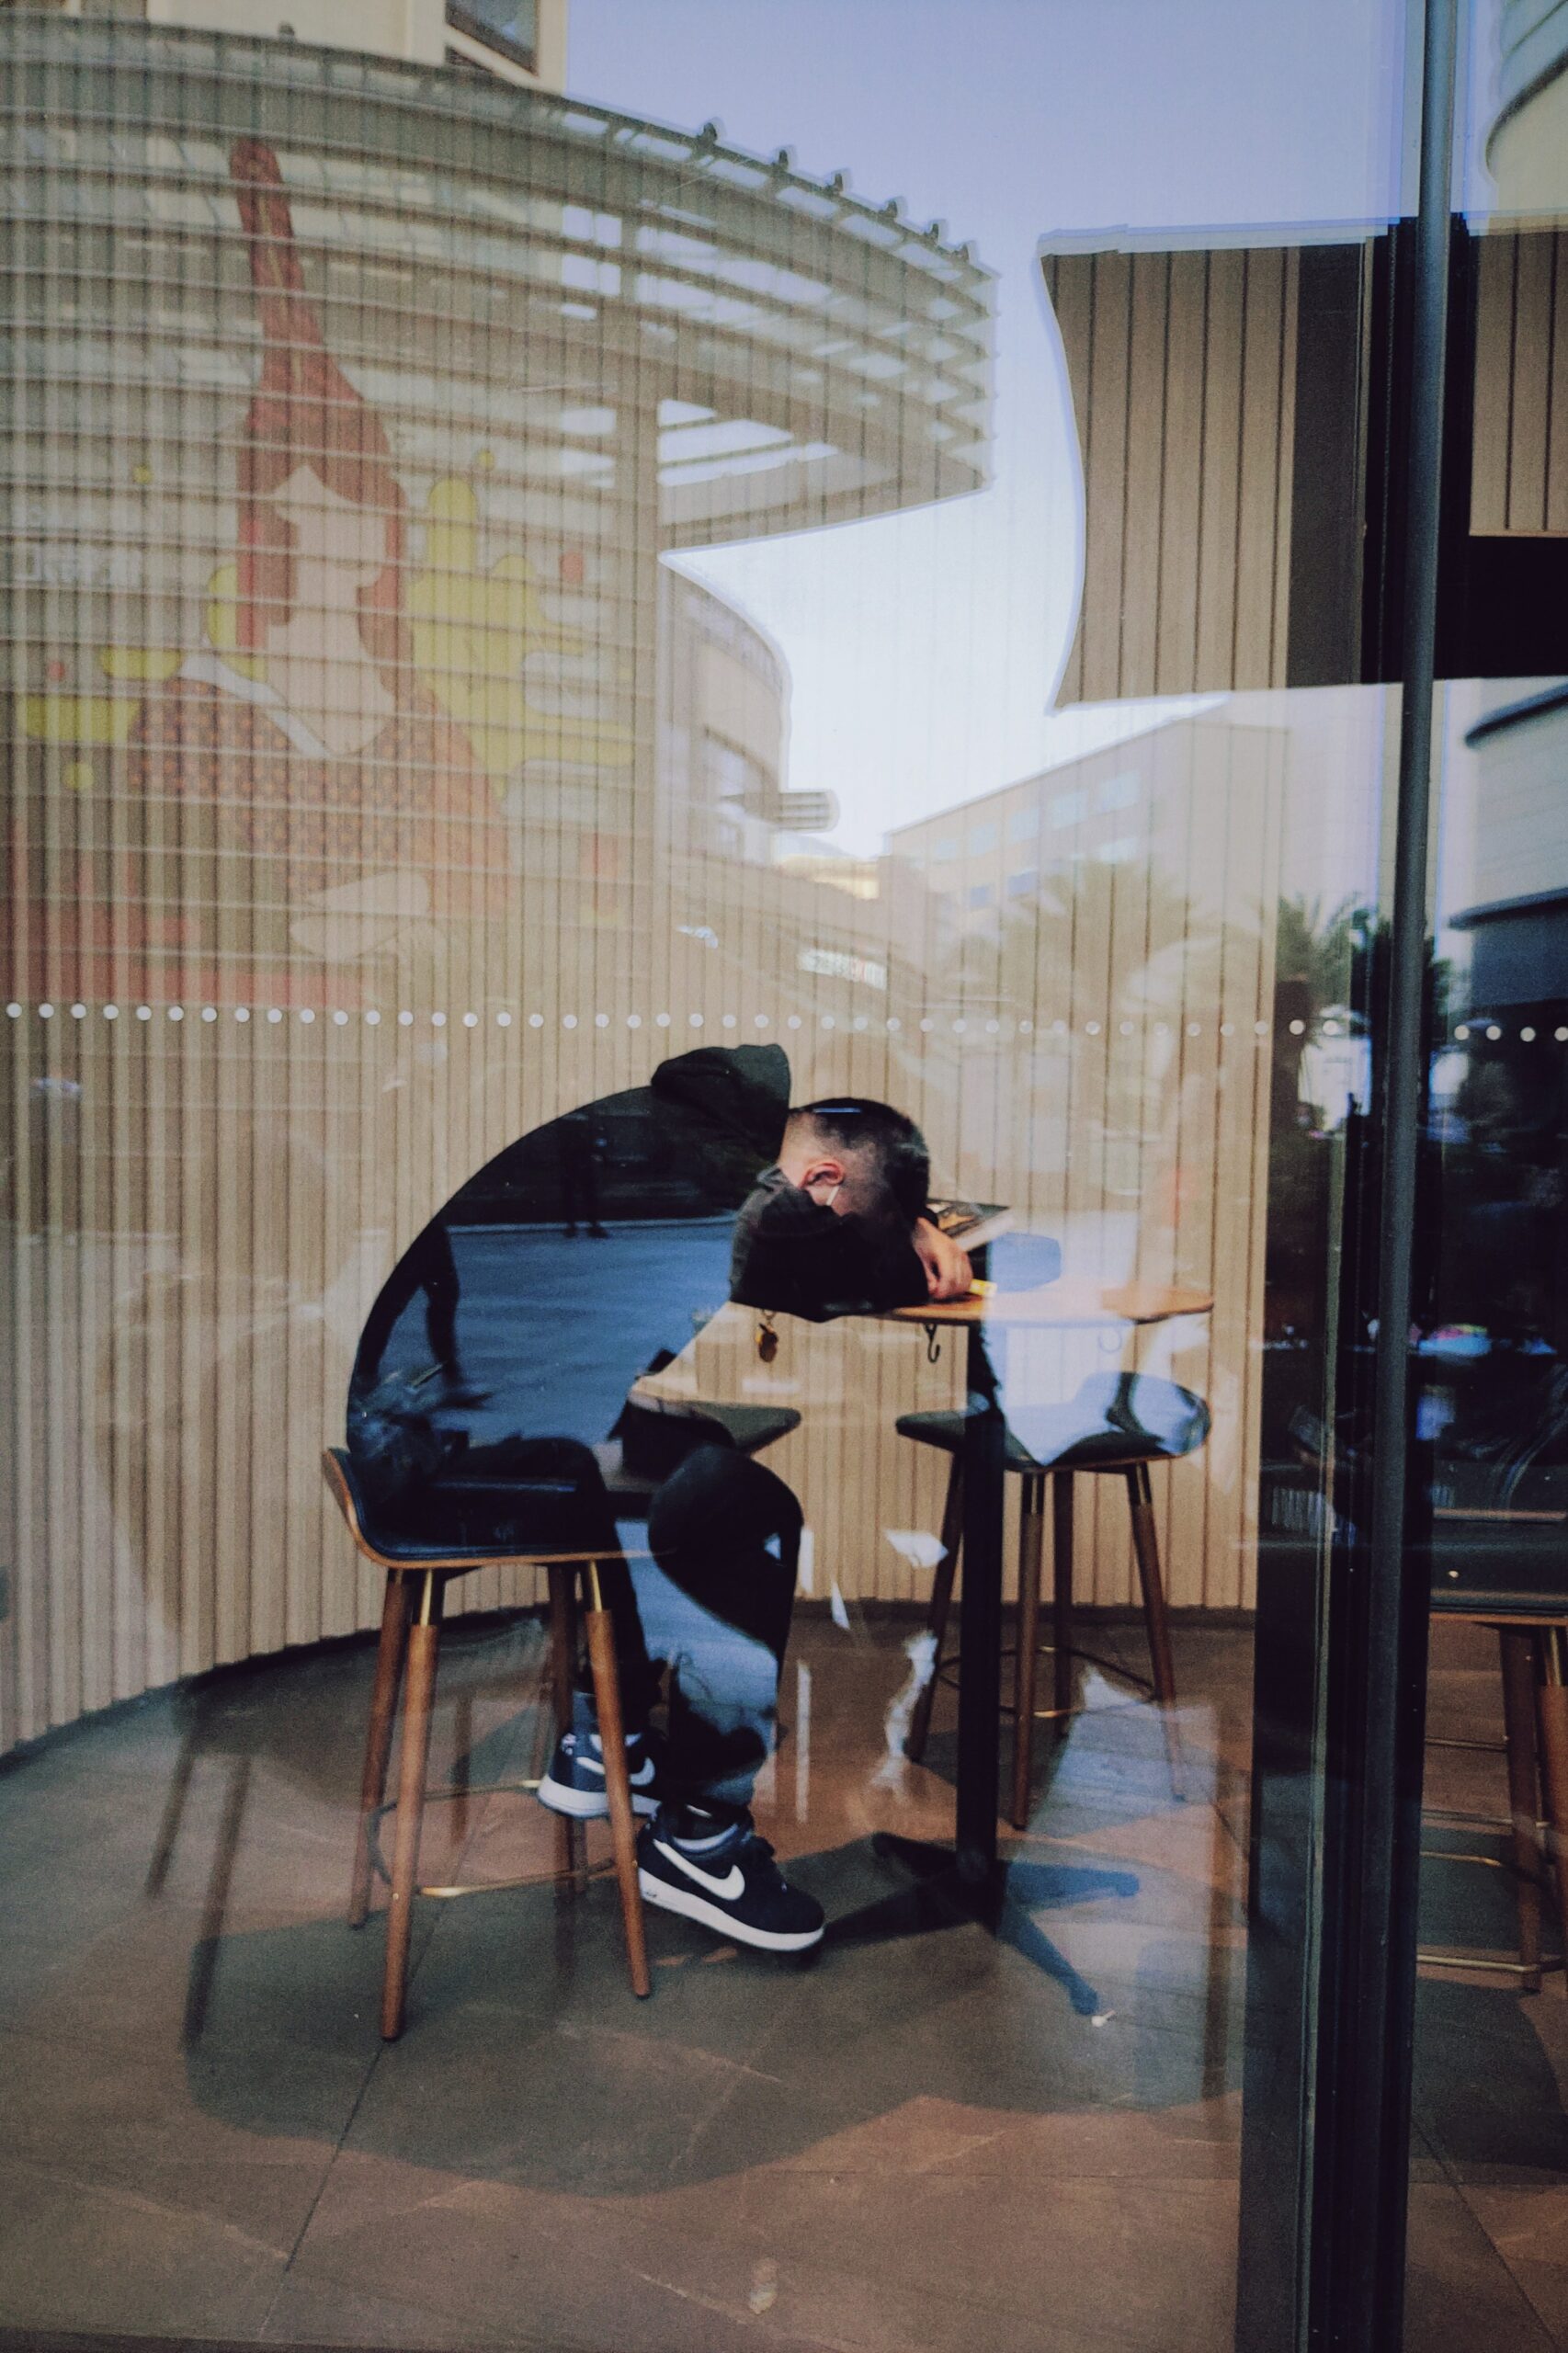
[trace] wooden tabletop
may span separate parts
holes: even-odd
[[[1212,1294],[1194,1289],[1143,1283],[1104,1285],[1088,1279],[1066,1277],[1033,1290],[969,1293],[959,1299],[889,1310],[887,1320],[909,1324],[970,1326],[975,1324],[1083,1327],[1115,1324],[1150,1325],[1180,1316],[1208,1313],[1213,1307]]]

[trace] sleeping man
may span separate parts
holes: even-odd
[[[756,1409],[699,1406],[680,1415],[648,1412],[626,1394],[649,1362],[668,1362],[724,1275],[714,1253],[727,1245],[729,1295],[744,1306],[816,1320],[959,1295],[970,1287],[968,1258],[926,1218],[929,1159],[917,1128],[891,1106],[843,1097],[787,1110],[788,1065],[778,1049],[701,1050],[660,1066],[648,1087],[602,1100],[588,1114],[606,1141],[602,1215],[611,1245],[583,1262],[551,1228],[560,1159],[552,1127],[537,1131],[480,1171],[439,1215],[458,1274],[454,1342],[438,1354],[462,1360],[461,1386],[432,1354],[424,1270],[440,1255],[417,1240],[368,1324],[350,1393],[350,1446],[367,1492],[402,1530],[517,1551],[602,1550],[605,1594],[614,1618],[644,1899],[758,1949],[798,1953],[822,1938],[821,1905],[785,1881],[749,1813],[755,1779],[773,1744],[779,1674],[790,1627],[801,1519],[794,1495],[754,1453]],[[582,1820],[608,1812],[603,1762],[591,1697],[581,1689],[539,1790],[544,1804]],[[602,1469],[607,1434],[616,1432],[625,1470],[648,1481],[646,1558],[622,1562]],[[666,1722],[651,1722],[663,1688]]]

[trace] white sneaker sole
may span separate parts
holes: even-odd
[[[580,1820],[608,1818],[609,1810],[608,1797],[599,1791],[583,1791],[555,1781],[547,1775],[539,1784],[536,1793],[540,1803],[558,1813]],[[649,1792],[632,1791],[633,1814],[650,1818],[658,1813],[660,1800]]]
[[[688,1917],[733,1941],[762,1949],[785,1952],[806,1950],[821,1941],[825,1928],[794,1932],[768,1931],[737,1921],[732,1913],[695,1893],[677,1888],[640,1866],[639,1881],[642,1899],[650,1904]]]

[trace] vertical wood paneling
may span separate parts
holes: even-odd
[[[1086,560],[1081,615],[1058,701],[1284,685],[1287,670],[1298,281],[1297,249],[1278,245],[1194,250],[1045,254],[1041,264],[1065,352],[1084,470]]]
[[[1487,234],[1479,240],[1471,529],[1481,536],[1568,533],[1568,235],[1560,230]]]
[[[1199,523],[1199,561],[1195,684],[1233,683],[1235,671],[1242,418],[1241,399],[1244,355],[1247,255],[1239,249],[1220,249],[1210,255],[1207,324],[1204,435],[1202,459],[1203,501]]]
[[[1124,594],[1125,502],[1098,494],[1101,483],[1125,481],[1128,458],[1132,269],[1130,256],[1115,253],[1097,256],[1094,274],[1090,364],[1084,411],[1086,421],[1085,610],[1096,616],[1096,626],[1084,634],[1083,692],[1088,701],[1114,699],[1122,692],[1121,634]]]
[[[1128,425],[1122,559],[1122,630],[1119,666],[1119,694],[1137,695],[1157,675],[1158,597],[1165,506],[1167,357],[1170,336],[1169,309],[1170,256],[1155,253],[1132,256],[1128,374]]]
[[[1078,442],[1081,465],[1087,471],[1088,439],[1084,394],[1088,384],[1093,312],[1093,268],[1077,256],[1046,256],[1047,289],[1062,339],[1066,370],[1071,427]],[[1065,704],[1083,699],[1083,629],[1077,627],[1059,692],[1059,700]]]
[[[1301,256],[1298,249],[1287,249],[1283,256],[1278,367],[1278,415],[1275,466],[1274,517],[1272,526],[1273,595],[1267,683],[1285,685],[1290,676],[1290,596],[1294,507],[1294,461],[1300,299]]]
[[[1546,489],[1546,529],[1552,532],[1568,532],[1568,236],[1560,232],[1554,238],[1551,302],[1552,326],[1550,358],[1550,391],[1547,425],[1549,455]]]
[[[1538,533],[1546,524],[1553,278],[1556,236],[1536,233],[1518,238],[1512,320],[1510,459],[1506,527],[1510,532]]]
[[[1517,239],[1489,234],[1479,241],[1476,256],[1476,363],[1472,439],[1471,530],[1491,535],[1507,529]]]
[[[1235,562],[1236,591],[1233,682],[1238,688],[1267,687],[1273,679],[1272,641],[1277,582],[1289,576],[1289,549],[1279,544],[1282,379],[1284,349],[1284,250],[1273,247],[1246,255],[1244,340],[1240,384],[1239,482]]]
[[[1161,694],[1187,692],[1197,674],[1198,550],[1203,483],[1202,466],[1208,260],[1200,252],[1178,252],[1169,256],[1168,330],[1159,574],[1156,585],[1157,644],[1153,686]]]

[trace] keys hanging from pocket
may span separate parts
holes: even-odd
[[[758,1323],[756,1337],[756,1354],[764,1365],[771,1365],[777,1357],[779,1344],[772,1313],[764,1313]]]

